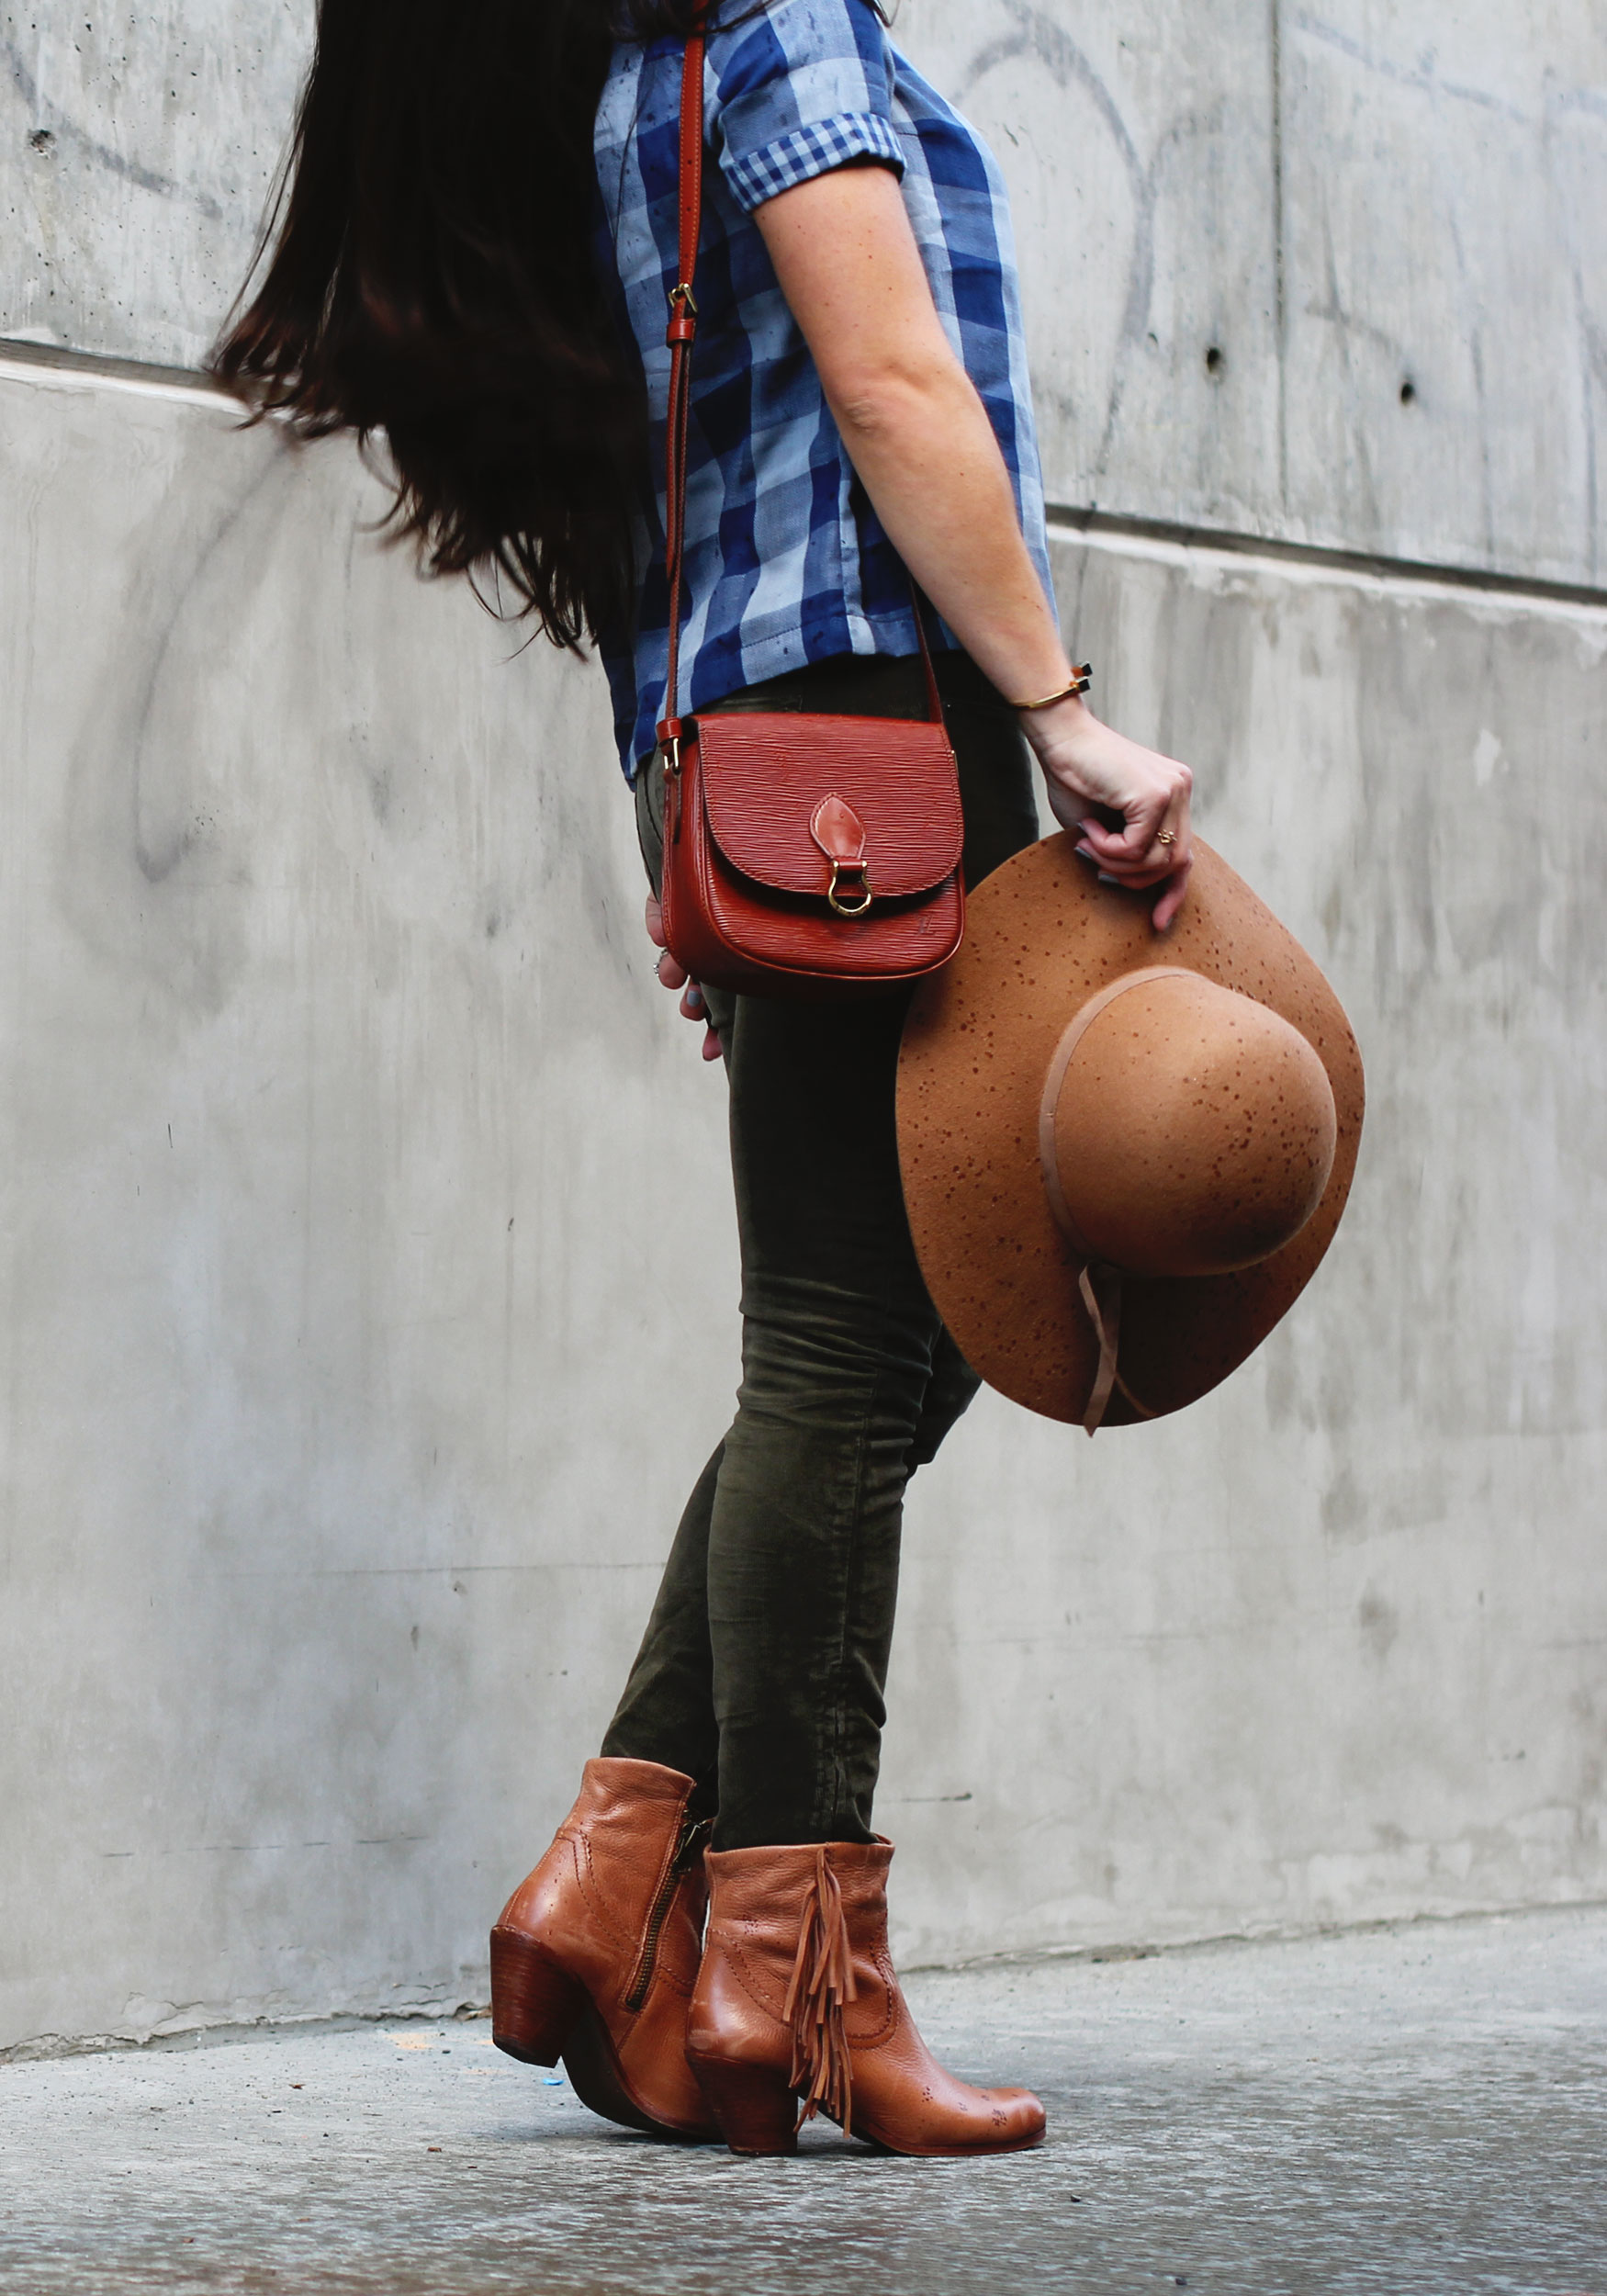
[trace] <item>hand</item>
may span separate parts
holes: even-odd
[[[1129,890],[1161,889],[1152,915],[1155,931],[1164,931],[1182,907],[1192,863],[1190,805],[1193,776],[1187,766],[1147,748],[1102,725],[1077,697],[1023,718],[1024,728],[1045,772],[1050,808],[1062,827],[1080,833],[1077,853],[1094,861],[1104,875]],[[1101,820],[1095,807],[1122,816],[1119,831]]]
[[[683,990],[680,1007],[680,1014],[690,1020],[703,1023],[705,1030],[701,1055],[706,1063],[722,1058],[723,1049],[718,1036],[708,1021],[706,1006],[701,987],[670,955],[666,945],[661,906],[657,896],[648,895],[646,910],[646,924],[648,937],[662,952],[657,963],[657,976],[664,988]]]

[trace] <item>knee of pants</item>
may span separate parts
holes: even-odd
[[[856,1405],[909,1418],[912,1435],[927,1398],[940,1325],[928,1300],[848,1292],[842,1285],[774,1275],[745,1288],[743,1301],[743,1398],[749,1405],[781,1400],[804,1412]]]

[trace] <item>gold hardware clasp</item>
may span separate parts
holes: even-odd
[[[683,302],[691,316],[696,318],[700,312],[691,283],[682,282],[677,284],[669,293],[668,300],[672,312]]]
[[[848,918],[860,917],[868,912],[874,897],[866,864],[862,861],[833,861],[827,895],[828,905],[834,913]],[[844,869],[856,873],[859,880],[857,903],[851,899],[846,902],[838,894]]]

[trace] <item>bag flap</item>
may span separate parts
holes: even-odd
[[[726,861],[746,876],[778,892],[825,896],[831,880],[831,864],[811,828],[818,808],[827,796],[842,799],[864,827],[864,867],[872,894],[881,898],[930,893],[960,867],[963,826],[953,752],[942,725],[918,721],[797,713],[713,713],[698,717],[699,766],[709,832]]]

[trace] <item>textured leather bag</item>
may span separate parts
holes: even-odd
[[[703,38],[688,37],[680,109],[680,279],[671,295],[667,517],[670,629],[665,716],[657,728],[665,782],[662,920],[669,950],[693,977],[715,987],[768,996],[848,996],[913,980],[941,966],[958,949],[963,932],[962,821],[957,775],[917,596],[915,606],[927,686],[928,717],[921,721],[784,712],[677,715],[683,591],[685,495],[691,352],[697,326],[694,277],[702,219]]]

